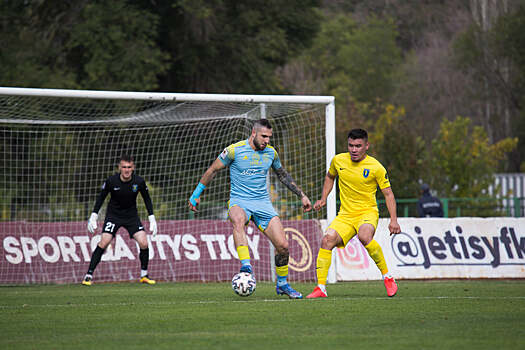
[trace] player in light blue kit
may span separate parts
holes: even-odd
[[[302,294],[293,289],[287,281],[289,254],[288,244],[281,221],[272,205],[267,188],[267,174],[271,166],[281,182],[300,198],[305,212],[310,211],[312,207],[309,199],[297,185],[281,164],[276,150],[269,143],[272,132],[272,127],[267,119],[262,119],[254,122],[251,134],[248,139],[232,144],[225,149],[205,172],[188,202],[190,210],[196,211],[200,200],[200,195],[218,171],[229,166],[230,172],[231,188],[228,215],[233,227],[233,235],[235,244],[241,263],[241,272],[252,273],[248,243],[245,232],[245,226],[251,219],[264,234],[270,239],[276,250],[275,260],[277,279],[276,291],[278,295],[287,295],[292,299],[302,299]]]

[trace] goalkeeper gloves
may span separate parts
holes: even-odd
[[[149,222],[149,229],[151,232],[153,237],[155,237],[157,233],[157,225],[156,220],[154,215],[150,215],[148,216]]]
[[[92,234],[94,233],[97,227],[97,223],[98,215],[97,213],[92,213],[88,221],[87,230]]]

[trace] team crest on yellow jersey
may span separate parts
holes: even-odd
[[[363,175],[365,179],[366,178],[368,177],[370,173],[370,169],[366,169],[366,167],[363,171]]]

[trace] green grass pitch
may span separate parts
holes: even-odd
[[[398,295],[388,299],[381,281],[339,283],[328,286],[329,297],[321,300],[292,300],[276,296],[273,284],[259,282],[255,294],[246,298],[236,296],[228,283],[161,283],[151,286],[134,283],[98,284],[88,287],[77,285],[0,286],[0,349],[287,349],[524,349],[525,345],[525,280],[491,280],[445,281],[399,281]],[[315,284],[294,283],[295,287],[306,295]]]

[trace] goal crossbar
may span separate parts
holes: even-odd
[[[50,89],[32,88],[0,87],[0,95],[38,96],[45,97],[59,97],[101,99],[119,99],[126,100],[130,99],[139,100],[186,102],[198,101],[203,102],[226,102],[249,103],[298,103],[321,104],[329,104],[334,102],[334,96],[286,95],[257,95],[235,94],[217,94],[195,93],[174,93],[140,92],[112,91],[84,90]]]

